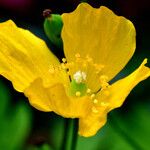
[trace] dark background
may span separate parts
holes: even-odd
[[[7,150],[50,150],[50,148],[59,149],[63,135],[64,119],[52,113],[44,113],[37,110],[30,106],[27,99],[24,95],[15,91],[12,86],[11,83],[2,77],[0,77],[0,115],[0,139],[0,149]],[[138,85],[130,94],[122,107],[111,112],[108,116],[108,123],[99,131],[97,135],[90,138],[79,137],[78,141],[77,150],[83,149],[90,150],[150,150],[150,118],[149,120],[150,112],[150,78]],[[65,12],[72,12],[80,2],[79,0],[0,0],[0,20],[3,21],[11,19],[20,27],[28,29],[46,41],[48,45],[51,45],[48,39],[44,33],[43,26],[44,19],[42,15],[43,10],[47,8],[51,9],[53,13],[57,13],[61,14]],[[102,5],[106,6],[113,10],[118,15],[124,16],[132,21],[135,26],[137,34],[137,46],[135,54],[132,59],[125,68],[119,75],[117,79],[128,74],[138,67],[144,58],[150,59],[150,0],[125,0],[127,1],[119,0],[88,0],[86,1],[94,7],[98,7]],[[58,51],[56,47],[52,45],[52,50],[58,57],[62,56],[62,51]],[[150,66],[149,62],[147,66]]]

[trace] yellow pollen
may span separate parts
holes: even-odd
[[[71,75],[70,71],[67,71],[67,74],[70,75]]]
[[[77,91],[76,94],[77,97],[80,97],[81,96],[81,92]]]
[[[92,62],[93,60],[91,57],[87,56],[86,55],[87,62]]]
[[[74,62],[69,62],[71,63],[67,63],[66,65],[68,69],[72,67],[74,67]]]
[[[87,94],[90,94],[91,93],[91,89],[87,89]]]
[[[66,61],[66,58],[62,58],[62,62],[65,63],[66,63],[67,59]]]
[[[51,66],[49,70],[50,73],[53,74],[55,73],[55,71],[54,67]]]
[[[94,104],[97,104],[98,102],[97,98],[96,100],[95,98],[93,101]]]
[[[95,94],[92,94],[91,97],[92,100],[95,96]]]
[[[106,82],[102,82],[104,83],[101,83],[102,88],[105,89],[110,85]]]
[[[63,63],[61,63],[61,65],[62,69],[66,69],[66,65]]]
[[[94,64],[94,66],[96,70],[96,74],[99,74],[102,70],[104,67],[103,65],[99,64]]]
[[[100,78],[100,82],[102,89],[104,89],[108,87],[109,85],[110,84],[106,81],[108,81],[108,77],[104,75],[101,75]]]
[[[106,102],[101,102],[100,105],[104,107],[108,106],[110,104]]]
[[[100,78],[101,83],[102,82],[106,82],[108,79],[108,77],[104,75],[101,75]]]
[[[76,58],[80,58],[80,54],[78,53],[76,54],[75,55]]]
[[[97,108],[93,106],[92,109],[93,114],[94,113],[98,113],[98,112]]]

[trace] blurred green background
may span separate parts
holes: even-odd
[[[60,117],[53,113],[45,113],[37,110],[30,106],[26,97],[22,94],[15,91],[9,81],[0,76],[0,150],[50,150],[54,149],[59,150],[62,141],[64,128],[64,118]],[[77,150],[150,150],[150,78],[138,85],[130,94],[121,108],[113,110],[108,116],[108,122],[95,136],[88,138],[78,137]],[[0,11],[1,21],[11,19],[15,21],[18,26],[28,29],[46,41],[56,55],[60,58],[63,56],[63,52],[58,50],[58,48],[50,42],[44,33],[43,26],[44,19],[42,15],[43,10],[47,8],[51,9],[53,13],[61,13],[73,11],[80,2],[79,0],[12,0],[0,0]],[[150,0],[144,0],[140,1],[132,0],[85,0],[94,7],[98,7],[104,5],[113,10],[116,14],[124,16],[129,19],[134,23],[137,33],[137,46],[135,54],[124,70],[117,76],[115,80],[127,75],[137,68],[145,57],[146,57],[150,60],[150,7]],[[150,66],[149,62],[147,66]]]

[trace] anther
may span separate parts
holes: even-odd
[[[95,96],[95,94],[92,94],[91,97],[92,100]]]
[[[65,63],[66,63],[66,58],[62,58],[62,62]]]
[[[80,97],[81,96],[81,92],[77,91],[76,94],[77,97]]]
[[[66,65],[63,63],[61,63],[61,65],[62,69],[66,69]]]
[[[87,55],[86,58],[88,62],[92,62],[93,61],[92,58]]]
[[[102,84],[101,82],[102,89],[106,89],[109,85],[107,82],[103,82]]]
[[[95,98],[93,101],[94,104],[97,104],[98,102],[97,98],[96,100]]]
[[[103,89],[107,88],[109,85],[109,83],[107,83],[108,79],[108,77],[104,75],[101,75],[100,78],[100,82]]]
[[[101,75],[100,78],[101,83],[102,82],[106,82],[108,79],[108,77],[104,75]]]
[[[100,105],[104,107],[108,106],[110,104],[106,102],[101,102]]]
[[[49,70],[50,73],[53,74],[54,74],[55,70],[54,67],[51,66]]]
[[[98,113],[98,112],[97,108],[93,106],[92,109],[93,114],[94,113]]]
[[[87,94],[89,94],[91,93],[91,89],[87,89],[86,93],[87,91]]]
[[[80,54],[78,53],[76,53],[75,56],[76,58],[80,58]]]
[[[94,64],[94,66],[96,70],[96,74],[99,74],[102,70],[104,67],[104,66],[100,64],[98,65],[99,64]]]

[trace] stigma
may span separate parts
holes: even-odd
[[[81,84],[79,83],[84,83],[86,80],[86,73],[79,70],[80,71],[78,71],[73,75],[73,79],[77,82],[75,83]]]

